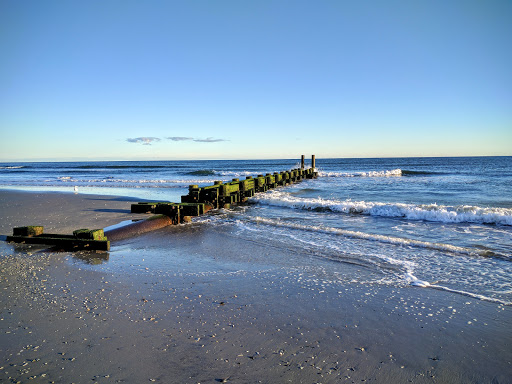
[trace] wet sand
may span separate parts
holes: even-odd
[[[296,261],[310,257],[275,247],[271,244],[241,240],[227,228],[215,228],[201,223],[166,228],[114,244],[110,253],[51,253],[40,247],[0,243],[0,382],[81,383],[150,382],[173,383],[339,383],[373,382],[383,383],[512,383],[512,308],[432,289],[361,284],[351,277],[370,273],[357,267],[317,261],[301,264]],[[10,234],[12,226],[38,224],[57,232],[69,233],[74,229],[103,227],[134,217],[129,214],[130,199],[84,195],[0,191],[0,235]],[[332,279],[332,269],[336,269],[338,279]]]

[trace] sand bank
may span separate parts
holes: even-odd
[[[230,382],[237,383],[361,383],[507,383],[512,382],[511,308],[433,289],[362,284],[353,278],[369,272],[354,266],[311,259],[311,255],[299,255],[268,243],[248,242],[237,237],[230,227],[212,227],[205,223],[166,228],[114,244],[109,254],[51,253],[38,248],[0,243],[0,381],[10,382],[101,383],[123,382],[200,383]],[[38,223],[53,230],[66,232],[80,227],[103,227],[128,218],[129,202],[110,197],[51,194],[13,194],[0,192],[2,235],[14,226],[32,224],[32,218],[46,218],[50,207],[59,206],[49,221]],[[19,209],[10,211],[15,204]]]

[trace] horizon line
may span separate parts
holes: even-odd
[[[0,159],[0,163],[55,163],[78,162],[125,162],[148,161],[256,161],[279,160],[290,160],[301,159],[301,154],[296,158],[283,157],[269,158],[206,158],[202,159],[198,158],[180,159],[147,158],[129,159],[110,159],[106,158],[100,159],[81,158],[49,159],[17,160],[6,160]],[[512,154],[508,155],[455,155],[423,156],[362,156],[332,157],[320,157],[315,155],[316,160],[323,159],[327,160],[336,159],[394,159],[417,158],[477,158],[500,157],[512,157]],[[306,158],[310,157],[315,154],[311,154],[309,155],[305,155]]]

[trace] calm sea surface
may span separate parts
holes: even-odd
[[[512,304],[512,157],[470,157],[464,158],[326,159],[317,159],[318,179],[305,181],[255,196],[250,204],[227,211],[223,210],[203,216],[197,221],[204,226],[224,226],[241,238],[265,242],[300,251],[294,263],[312,266],[317,263],[327,270],[329,265],[354,265],[372,272],[363,283],[401,286],[408,285],[444,290],[502,304]],[[298,160],[253,160],[249,161],[168,161],[28,163],[0,163],[0,188],[72,192],[77,185],[78,192],[126,196],[142,199],[180,202],[180,196],[188,192],[188,184],[210,185],[216,180],[228,180],[299,167]]]

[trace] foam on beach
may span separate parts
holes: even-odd
[[[317,225],[306,225],[279,219],[255,217],[249,219],[234,215],[231,219],[224,215],[204,217],[199,223],[214,226],[218,229],[220,225],[234,225],[247,235],[249,239],[259,241],[268,241],[270,232],[279,245],[285,242],[290,249],[294,247],[305,255],[312,255],[316,258],[363,267],[370,275],[365,272],[362,276],[353,278],[353,282],[362,284],[424,288],[446,291],[476,299],[508,306],[512,304],[507,298],[506,292],[485,288],[489,270],[500,276],[500,281],[493,281],[497,285],[504,285],[504,291],[509,284],[504,277],[508,272],[508,263],[498,267],[490,256],[492,252],[474,248],[468,248],[445,244],[367,233]],[[482,271],[473,275],[470,281],[462,276],[453,276],[447,272],[445,267],[455,268],[459,265],[471,270],[475,264],[481,264],[481,256],[485,257],[487,273],[481,265]],[[318,261],[309,263],[308,259],[298,259],[296,263],[302,267],[318,265]],[[357,240],[365,240],[377,243],[375,247],[362,246]],[[320,234],[342,236],[347,239],[338,241],[331,237],[321,238]],[[380,247],[378,243],[396,245],[400,247],[395,249]],[[510,259],[510,257],[494,254],[499,259]],[[436,262],[440,256],[443,260],[441,265]],[[333,274],[332,278],[336,281],[337,277]],[[348,238],[356,240],[347,242]],[[308,232],[312,236],[304,236]]]
[[[471,291],[475,289],[479,290],[484,286],[487,278],[485,272],[473,277],[473,281],[467,281],[461,277],[453,278],[446,274],[443,268],[429,263],[434,254],[415,252],[414,248],[422,249],[426,251],[439,251],[450,259],[445,259],[453,268],[460,263],[472,263],[477,259],[460,259],[461,254],[472,257],[495,257],[502,259],[510,260],[510,257],[474,248],[467,248],[447,244],[422,241],[322,226],[306,225],[290,222],[283,220],[257,217],[247,220],[235,219],[235,223],[243,230],[253,234],[259,232],[262,238],[268,238],[268,230],[261,230],[258,225],[267,225],[275,237],[280,234],[288,237],[293,241],[289,245],[301,243],[300,249],[305,250],[309,249],[318,257],[334,261],[347,263],[351,265],[358,265],[382,275],[379,279],[372,278],[353,281],[359,283],[407,286],[440,290],[471,297],[476,299],[508,306],[512,304],[502,292],[483,290],[477,293]],[[359,246],[355,244],[347,248],[346,243],[340,249],[337,242],[319,240],[317,235],[321,233],[342,236],[347,238],[373,241],[378,243],[395,245],[405,247],[398,253],[380,248],[378,252],[358,252]],[[301,234],[294,235],[289,229],[310,232],[315,237],[306,237]],[[501,270],[489,259],[489,266],[495,273],[502,274]],[[202,223],[212,223],[216,218],[210,218]],[[417,275],[430,275],[430,279],[421,278]],[[404,256],[411,253],[410,257]],[[471,264],[466,266],[471,269]],[[475,281],[479,288],[475,287]]]
[[[512,302],[509,301],[491,297],[485,295],[469,292],[465,290],[457,289],[450,288],[442,285],[436,284],[432,284],[427,281],[421,280],[412,274],[409,270],[405,275],[405,279],[411,286],[423,288],[430,288],[440,290],[457,294],[469,297],[480,300],[494,303],[506,306],[511,306]]]
[[[441,243],[437,243],[391,236],[368,233],[318,225],[306,225],[282,221],[277,219],[273,219],[256,217],[252,220],[256,223],[264,224],[279,227],[322,233],[333,234],[355,238],[397,245],[417,247],[436,250],[446,252],[462,254],[471,256],[494,257],[509,259],[507,256],[494,253],[491,251],[464,247]]]

